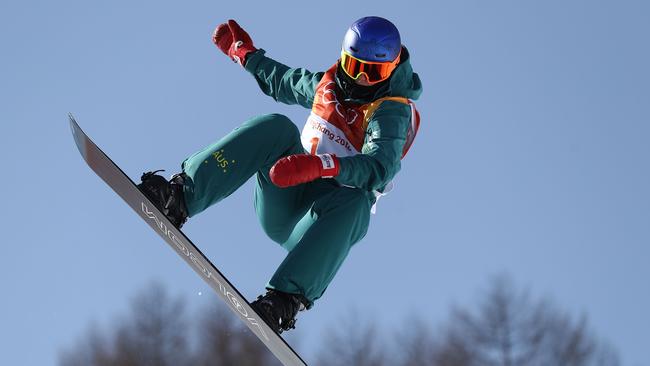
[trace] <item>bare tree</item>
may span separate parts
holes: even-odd
[[[316,364],[324,366],[382,366],[386,365],[411,366],[618,366],[620,362],[617,353],[612,347],[596,338],[585,317],[572,317],[545,299],[534,299],[526,290],[517,290],[508,276],[500,276],[493,280],[476,308],[453,307],[448,321],[438,330],[421,319],[408,319],[390,342],[383,338],[378,323],[365,321],[356,311],[336,321],[336,325],[327,331],[319,348]],[[62,366],[105,366],[120,365],[133,366],[160,365],[237,366],[280,365],[264,346],[215,295],[210,308],[201,311],[196,322],[188,323],[182,301],[171,299],[160,285],[152,285],[134,299],[128,316],[114,323],[109,331],[103,332],[93,325],[77,346],[61,353],[60,362]]]
[[[135,297],[131,305],[131,311],[128,317],[116,322],[115,327],[108,335],[104,335],[95,327],[90,329],[86,337],[76,348],[63,352],[60,359],[60,364],[64,366],[89,365],[94,366],[119,365],[131,366],[150,365],[168,366],[189,364],[190,355],[187,340],[188,330],[183,303],[179,300],[171,300],[162,286],[156,283],[149,286],[147,290]]]
[[[449,320],[438,331],[422,319],[412,318],[404,322],[391,343],[379,340],[377,323],[360,322],[355,314],[336,322],[343,325],[330,328],[319,354],[318,365],[337,365],[458,366],[619,366],[620,362],[616,351],[610,345],[598,340],[589,326],[585,316],[575,318],[557,308],[551,301],[543,298],[535,299],[525,290],[518,290],[508,276],[502,275],[494,277],[475,309],[459,307],[452,308]]]
[[[339,326],[330,328],[325,337],[325,341],[318,356],[318,365],[327,366],[346,366],[350,365],[361,366],[379,366],[388,365],[387,361],[387,357],[376,326],[373,324],[361,320],[357,312],[351,312],[346,319],[341,319],[336,322]]]
[[[59,363],[63,366],[180,366],[187,365],[210,366],[234,365],[243,366],[276,366],[280,364],[266,348],[237,318],[216,296],[212,295],[212,306],[200,312],[196,322],[188,322],[184,304],[181,300],[170,298],[160,284],[152,284],[133,299],[129,315],[113,323],[111,328],[104,332],[96,326],[91,326],[81,341],[74,347],[61,353]]]
[[[187,329],[186,317],[183,303],[179,300],[171,300],[162,285],[155,283],[133,299],[129,316],[118,321],[112,331],[105,335],[96,327],[92,327],[76,347],[70,350],[62,352],[59,362],[64,366],[90,365],[99,366],[115,365],[136,366],[159,365],[159,366],[188,364],[189,351],[187,341]]]
[[[396,359],[391,364],[402,366],[418,366],[431,364],[434,356],[434,350],[432,347],[435,341],[432,327],[421,319],[414,316],[404,323],[404,328],[398,331],[395,340],[395,345],[397,350],[394,354]]]
[[[136,361],[132,365],[182,365],[186,363],[189,352],[187,341],[188,329],[183,301],[179,300],[171,300],[161,284],[154,284],[149,291],[135,298],[132,304],[132,314],[117,330],[114,344],[116,355],[121,355],[125,359],[119,364],[125,364]]]
[[[89,328],[85,336],[74,349],[62,352],[59,363],[64,366],[84,366],[88,365],[101,366],[106,366],[111,365],[111,353],[108,348],[108,343],[101,333],[97,328],[97,326],[93,324]]]
[[[440,366],[543,366],[547,365],[566,366],[618,366],[619,362],[616,353],[606,345],[599,342],[590,330],[585,316],[575,319],[559,310],[547,300],[533,300],[527,291],[517,291],[509,278],[503,275],[496,278],[491,284],[482,302],[476,311],[459,308],[454,309],[442,338],[435,347],[435,352],[430,364]]]
[[[199,339],[195,365],[202,366],[227,366],[231,365],[246,366],[273,365],[281,365],[255,335],[246,328],[232,311],[228,309],[214,296],[214,305],[200,316],[201,320],[198,327]]]

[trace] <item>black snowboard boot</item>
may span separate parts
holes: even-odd
[[[185,173],[176,174],[168,181],[163,177],[156,173],[164,170],[149,172],[144,173],[141,178],[142,182],[137,186],[145,195],[171,222],[175,226],[180,229],[187,220],[188,215],[184,197],[183,188],[184,183],[187,178]]]
[[[304,310],[308,301],[301,295],[290,294],[274,290],[269,289],[264,296],[260,295],[251,305],[252,307],[269,326],[273,330],[278,334],[291,329],[295,329],[296,317],[299,311]]]

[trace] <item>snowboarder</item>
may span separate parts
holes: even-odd
[[[266,286],[267,292],[251,304],[272,329],[278,333],[294,328],[298,311],[310,308],[322,296],[353,245],[365,236],[376,200],[389,189],[390,182],[400,169],[400,162],[412,143],[419,126],[419,115],[412,101],[421,95],[421,81],[409,64],[409,54],[394,24],[384,18],[371,16],[360,19],[352,24],[345,35],[340,58],[325,72],[311,72],[303,68],[290,68],[266,56],[264,50],[255,47],[250,36],[233,19],[217,26],[212,40],[220,50],[252,74],[263,92],[279,102],[299,105],[312,110],[302,131],[284,115],[271,114],[254,117],[218,141],[193,154],[183,161],[181,172],[172,176],[169,181],[154,172],[145,173],[138,187],[179,228],[192,217],[231,194],[253,175],[257,177],[254,204],[261,226],[269,237],[287,250],[288,254]]]

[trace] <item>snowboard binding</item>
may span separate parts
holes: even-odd
[[[165,170],[159,170],[143,173],[141,179],[142,183],[136,185],[144,195],[165,215],[176,228],[180,229],[187,220],[188,214],[185,202],[183,189],[184,183],[187,178],[185,173],[176,174],[168,181],[157,173]]]
[[[275,290],[269,289],[264,296],[260,295],[255,301],[251,303],[251,306],[273,331],[280,334],[284,331],[295,329],[296,317],[299,311],[305,310],[308,302],[303,296],[299,295],[286,293]]]

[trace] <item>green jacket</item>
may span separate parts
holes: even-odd
[[[369,121],[363,146],[360,154],[354,156],[340,158],[340,173],[335,179],[342,184],[370,191],[383,191],[386,186],[400,170],[402,153],[411,119],[411,110],[408,105],[393,101],[384,101],[378,108]],[[287,104],[298,104],[306,108],[311,109],[318,84],[325,72],[311,72],[303,68],[290,68],[264,55],[265,51],[261,49],[247,56],[245,67],[255,78],[263,92],[277,101]],[[418,98],[423,90],[418,74],[414,73],[410,64],[408,51],[404,48],[401,61],[391,77],[388,90],[384,90],[372,100],[387,96],[399,96],[414,100]]]

